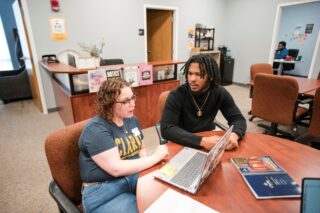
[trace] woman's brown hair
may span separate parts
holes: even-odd
[[[130,83],[129,83],[122,79],[114,79],[112,80],[108,80],[102,83],[102,84],[97,94],[96,105],[96,110],[97,114],[108,120],[111,120],[113,116],[113,105],[116,103],[117,99],[121,92],[121,89],[126,87],[130,87]]]

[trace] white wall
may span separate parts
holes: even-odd
[[[240,0],[242,1],[234,0],[228,0],[226,10],[226,46],[231,49],[232,54],[235,59],[235,63],[233,81],[240,83],[248,83],[250,78],[249,70],[251,64],[258,63],[268,63],[268,59],[269,55],[276,12],[278,4],[289,2],[297,2],[293,0],[272,0],[274,1],[266,0]]]
[[[145,61],[144,54],[144,37],[138,35],[138,29],[144,28],[144,4],[177,7],[179,11],[178,24],[178,60],[186,60],[189,56],[189,50],[187,47],[187,28],[193,26],[197,23],[212,25],[216,28],[215,41],[216,44],[224,43],[225,37],[225,0],[200,0],[196,1],[188,0],[183,1],[175,0],[164,0],[160,1],[154,0],[97,0],[93,1],[81,0],[60,0],[60,12],[56,13],[52,12],[50,6],[50,1],[36,0],[28,0],[26,3],[28,7],[35,45],[36,52],[40,59],[42,54],[57,53],[65,49],[74,49],[85,54],[78,46],[76,42],[84,42],[88,44],[98,43],[103,37],[107,45],[106,46],[101,57],[108,58],[123,58],[125,63],[137,63]],[[48,17],[64,17],[66,21],[66,27],[69,38],[67,41],[57,42],[51,41],[48,23]],[[41,69],[41,78],[43,82],[47,105],[48,109],[56,107],[51,83],[49,75]]]

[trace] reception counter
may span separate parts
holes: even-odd
[[[96,93],[89,93],[87,74],[88,70],[80,70],[63,63],[53,63],[49,64],[43,61],[39,64],[50,74],[56,103],[59,114],[65,125],[67,125],[91,118],[95,115],[95,107]],[[154,126],[156,122],[160,119],[157,105],[159,96],[163,91],[172,90],[179,86],[179,80],[177,80],[177,74],[178,64],[184,64],[184,61],[161,61],[148,63],[153,65],[154,73],[161,72],[161,69],[172,69],[172,72],[167,79],[158,79],[154,74],[154,82],[153,84],[136,87],[133,88],[134,92],[138,95],[134,114],[138,117],[141,123],[141,127],[144,128]],[[115,65],[98,67],[100,69],[111,70],[140,64],[131,64],[127,65]]]

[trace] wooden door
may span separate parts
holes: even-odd
[[[17,28],[20,36],[20,41],[23,47],[23,43],[24,43],[26,48],[22,48],[23,53],[25,62],[26,63],[26,67],[28,71],[29,81],[32,93],[33,99],[39,111],[43,112],[40,94],[37,78],[34,65],[32,58],[32,54],[30,45],[29,38],[26,28],[25,20],[24,19],[24,15],[21,4],[21,0],[15,0],[18,1],[19,11],[15,10],[17,11],[15,14],[16,22],[18,23],[19,22],[23,24],[21,26],[17,24]]]
[[[148,9],[147,12],[147,44],[148,58],[148,62],[157,61],[168,60],[172,60],[173,44],[173,38],[172,40],[173,32],[173,11]]]

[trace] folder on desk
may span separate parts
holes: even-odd
[[[258,199],[282,198],[299,197],[301,196],[301,190],[299,186],[270,156],[259,156],[255,157],[240,157],[232,158],[231,160],[234,165],[240,173],[255,197]]]

